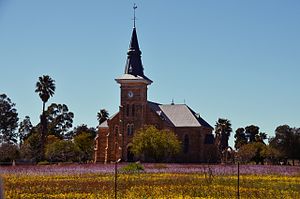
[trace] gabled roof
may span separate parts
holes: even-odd
[[[175,127],[199,127],[203,126],[205,127],[212,128],[208,123],[197,114],[190,108],[187,105],[183,104],[167,104],[165,105],[152,102],[148,102],[148,104],[152,110],[156,112],[160,117],[170,124],[171,124]]]

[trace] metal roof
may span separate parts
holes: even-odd
[[[212,128],[210,125],[190,108],[185,104],[160,104],[152,102],[148,102],[149,105],[151,109],[157,113],[158,115],[169,123],[176,127],[199,127],[203,126],[205,127]]]

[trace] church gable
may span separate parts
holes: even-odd
[[[165,105],[152,102],[148,102],[149,107],[163,120],[174,127],[206,127],[212,129],[212,127],[203,119],[190,108],[187,105],[183,104],[175,104]]]

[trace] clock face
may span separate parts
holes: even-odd
[[[132,98],[133,96],[133,92],[131,91],[128,92],[128,97]]]

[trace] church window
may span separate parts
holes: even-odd
[[[133,130],[134,126],[133,124],[128,124],[127,127],[127,135],[133,135],[133,132],[134,128]]]
[[[188,153],[189,151],[189,139],[188,135],[185,135],[184,138],[183,147],[183,151],[184,153]]]

